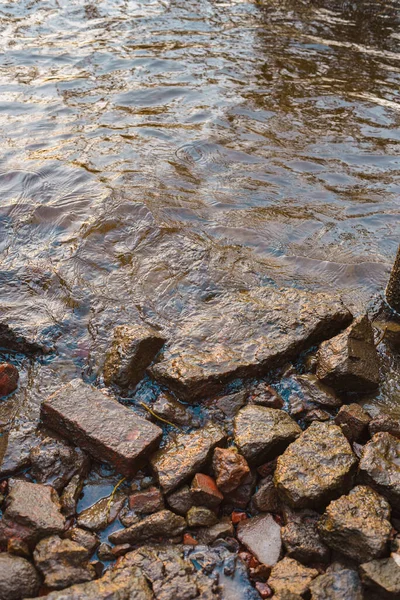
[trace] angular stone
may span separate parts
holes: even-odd
[[[177,425],[186,426],[193,425],[195,421],[194,415],[181,403],[176,400],[170,395],[162,392],[158,397],[151,410],[157,415]]]
[[[30,454],[31,448],[35,446],[40,441],[36,434],[36,425],[29,423],[21,423],[11,429],[11,431],[2,433],[0,437],[0,477],[3,478],[15,474],[19,471],[29,466],[30,460]]]
[[[246,390],[241,390],[241,391],[231,394],[223,396],[214,401],[214,405],[218,410],[222,412],[224,416],[230,419],[234,418],[238,411],[246,402],[248,394]]]
[[[63,491],[61,497],[61,505],[63,514],[67,517],[73,516],[76,512],[76,506],[84,485],[84,479],[79,475],[74,475],[70,481]]]
[[[322,383],[315,375],[309,374],[299,375],[291,377],[291,381],[295,386],[297,394],[301,400],[305,408],[308,409],[316,405],[322,406],[325,408],[336,408],[342,406],[342,401],[335,393],[333,389]]]
[[[398,600],[400,597],[400,567],[397,560],[392,556],[388,558],[372,561],[365,563],[360,566],[360,574],[363,583],[373,595],[372,597],[381,600]]]
[[[152,362],[157,354],[165,343],[165,338],[155,330],[145,325],[134,324],[129,326],[125,325],[119,326],[114,329],[114,337],[111,348],[106,357],[103,374],[105,384],[108,385],[114,384],[124,389],[134,388],[143,377],[147,368]]]
[[[95,459],[109,463],[117,468],[119,472],[129,476],[140,467],[146,456],[156,448],[162,435],[162,430],[157,426],[138,416],[130,409],[122,405],[79,379],[75,379],[50,397],[42,404],[41,413],[44,424],[58,432],[89,453]],[[103,427],[106,422],[108,427]]]
[[[40,586],[40,578],[36,570],[30,562],[26,559],[8,554],[4,552],[0,554],[0,600],[20,600],[23,598],[29,598],[38,593]]]
[[[231,510],[240,509],[245,509],[249,503],[253,494],[256,484],[256,477],[251,471],[239,486],[225,497],[225,509],[229,507]]]
[[[81,527],[83,527],[92,531],[100,531],[115,520],[126,500],[126,496],[118,490],[110,502],[110,497],[106,497],[101,499],[77,515],[77,524]]]
[[[311,600],[363,600],[364,598],[360,579],[358,573],[351,569],[344,569],[323,574],[314,579],[310,585],[311,595]]]
[[[194,478],[190,489],[193,502],[196,505],[203,505],[209,508],[217,508],[223,499],[223,496],[219,490],[214,479],[207,475],[201,473],[197,473]]]
[[[189,434],[179,434],[172,438],[166,446],[154,454],[151,458],[151,465],[157,476],[164,493],[171,492],[191,478],[195,473],[200,471],[207,462],[216,446],[223,443],[226,437],[225,432],[217,426],[210,423],[203,428],[195,431]]]
[[[0,346],[5,349],[33,356],[41,354],[47,350],[46,346],[40,341],[33,331],[23,327],[10,327],[8,323],[0,322]]]
[[[357,462],[349,443],[338,426],[314,421],[304,433],[288,447],[284,454],[278,457],[274,481],[280,495],[292,508],[305,508],[325,505],[331,500],[348,491],[353,481]]]
[[[161,493],[156,487],[151,487],[146,490],[140,491],[130,495],[129,498],[129,508],[139,514],[150,514],[158,511],[164,509],[164,504],[163,497]]]
[[[190,527],[207,527],[217,524],[218,520],[214,512],[206,507],[198,506],[194,506],[187,512],[187,522]]]
[[[269,566],[275,565],[280,557],[282,544],[281,541],[281,528],[273,518],[271,514],[263,514],[240,522],[237,529],[237,536],[240,542],[245,545],[252,554],[262,563]]]
[[[264,382],[260,382],[257,386],[253,388],[249,394],[248,399],[248,404],[254,404],[264,406],[270,408],[282,409],[284,405],[284,402],[282,398],[278,393],[278,392]]]
[[[373,329],[369,318],[365,315],[356,319],[344,332],[329,340],[322,343],[318,352],[317,377],[324,383],[339,391],[346,392],[367,392],[375,390],[379,385],[379,363],[378,356],[374,341]]]
[[[202,310],[190,314],[182,323],[174,340],[167,348],[161,361],[151,368],[151,372],[157,380],[189,399],[203,397],[219,391],[231,378],[259,375],[281,365],[312,345],[330,337],[343,329],[351,320],[351,315],[339,301],[326,294],[309,293],[294,288],[280,290],[265,287],[224,294],[205,304]]]
[[[100,544],[100,541],[97,535],[91,532],[81,528],[77,527],[73,527],[65,533],[65,538],[69,539],[74,542],[80,546],[85,548],[87,552],[87,557],[89,558]]]
[[[166,499],[168,504],[173,511],[181,515],[185,515],[193,505],[193,501],[190,489],[188,485],[186,485],[168,495]]]
[[[109,561],[114,560],[114,556],[112,550],[113,549],[111,545],[104,542],[102,543],[101,543],[98,549],[97,554],[100,561]]]
[[[16,390],[18,386],[19,374],[18,369],[13,365],[9,363],[0,363],[0,397],[6,396],[10,394]]]
[[[208,545],[214,543],[218,539],[229,538],[233,537],[234,533],[234,528],[232,523],[230,519],[226,517],[216,524],[205,528],[197,529],[196,532],[196,540],[201,544]]]
[[[320,514],[311,510],[304,510],[291,513],[289,521],[281,531],[282,541],[288,556],[304,564],[325,562],[329,562],[330,552],[328,548],[321,539],[318,530],[318,522],[320,518]]]
[[[213,460],[213,470],[216,477],[216,483],[218,488],[224,493],[230,492],[239,486],[250,471],[250,469],[244,457],[234,448],[223,449],[217,447],[214,451]]]
[[[292,442],[300,435],[301,431],[299,426],[287,413],[282,410],[253,405],[248,405],[240,410],[235,418],[234,427],[234,437],[235,443],[241,453],[249,463],[260,464],[277,456]]]
[[[389,540],[392,528],[389,521],[390,515],[390,507],[387,501],[368,486],[358,486],[351,490],[349,494],[331,502],[319,522],[319,531],[322,538],[329,547],[347,556],[357,562],[364,562],[384,556],[389,548]]]
[[[273,567],[268,583],[274,592],[279,598],[281,594],[288,592],[302,596],[306,594],[309,591],[312,580],[318,575],[318,571],[315,569],[305,567],[295,560],[289,557],[285,557]]]
[[[128,528],[119,530],[110,534],[109,539],[112,544],[121,544],[128,543],[133,544],[155,538],[171,538],[181,535],[186,526],[186,522],[184,518],[166,510],[147,516],[142,520]]]
[[[273,475],[269,475],[261,480],[257,492],[253,495],[252,502],[253,507],[258,511],[265,512],[279,512],[280,505],[281,503],[276,489],[273,480]]]
[[[47,587],[51,589],[62,589],[77,583],[81,583],[89,581],[95,578],[96,573],[93,567],[87,563],[87,549],[68,539],[62,539],[57,536],[51,536],[40,541],[35,548],[33,555],[35,565],[44,577],[44,582]]]
[[[369,426],[369,431],[372,438],[376,433],[381,432],[387,432],[396,438],[400,438],[400,421],[394,417],[386,414],[379,414],[370,421]]]
[[[381,432],[374,435],[371,441],[366,444],[363,449],[359,466],[359,474],[363,482],[369,485],[388,499],[393,508],[400,510],[400,440],[385,432]]]
[[[361,440],[367,435],[368,425],[371,419],[367,413],[363,409],[360,405],[353,403],[351,404],[342,406],[335,419],[335,423],[341,427],[343,433],[350,442],[356,441],[357,442]]]

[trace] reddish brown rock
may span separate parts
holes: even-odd
[[[18,369],[13,365],[9,363],[2,363],[0,366],[0,397],[8,395],[17,389],[18,385],[19,375]]]
[[[249,503],[253,494],[255,488],[256,482],[256,478],[254,474],[250,472],[245,478],[241,484],[233,491],[226,495],[225,500],[225,505],[232,509],[245,509]]]
[[[367,413],[363,409],[360,405],[354,403],[352,404],[342,406],[335,419],[335,423],[341,427],[342,431],[349,441],[360,441],[367,433],[368,429],[368,425],[371,419]]]
[[[109,539],[112,544],[123,544],[128,543],[133,544],[151,539],[164,538],[173,538],[182,534],[186,526],[186,522],[184,518],[166,510],[147,516],[142,520],[128,528],[119,530],[110,534]]]
[[[400,438],[400,421],[396,418],[386,414],[379,414],[372,419],[369,424],[369,432],[371,437],[380,432],[386,432],[397,438]]]
[[[229,448],[227,449],[219,448],[214,449],[213,462],[213,468],[216,479],[217,487],[224,493],[230,492],[239,486],[250,471],[250,469],[244,457],[238,453],[235,448]]]
[[[146,457],[157,447],[162,435],[162,431],[159,427],[140,417],[130,410],[79,379],[75,379],[51,396],[42,404],[41,415],[45,425],[57,431],[85,450],[92,456],[98,460],[112,464],[120,472],[129,476],[140,467]],[[103,423],[108,423],[106,428]]]
[[[163,497],[160,491],[154,487],[149,488],[149,489],[131,494],[129,497],[129,508],[137,513],[142,514],[150,514],[158,511],[164,509],[164,504]]]
[[[248,397],[248,404],[256,404],[267,407],[280,409],[284,407],[284,402],[282,398],[278,393],[278,392],[264,382],[262,382],[252,389]]]
[[[214,479],[207,475],[201,473],[197,473],[192,481],[191,490],[191,494],[194,504],[198,506],[201,505],[211,508],[216,508],[223,501],[223,495],[219,490]]]
[[[168,504],[173,511],[181,515],[185,515],[192,506],[193,505],[193,501],[189,485],[185,485],[168,495],[166,499]]]

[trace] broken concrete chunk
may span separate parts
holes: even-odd
[[[109,539],[112,544],[121,544],[128,543],[133,544],[151,539],[163,537],[170,538],[181,535],[186,526],[186,522],[184,518],[167,510],[164,510],[148,516],[126,529],[119,530],[110,534]]]
[[[41,413],[44,424],[66,437],[98,460],[110,463],[120,472],[128,476],[140,467],[146,456],[156,448],[162,435],[162,430],[157,426],[135,414],[135,413],[79,379],[75,379],[51,396],[42,404]]]
[[[265,565],[272,566],[276,564],[280,557],[282,544],[281,541],[281,528],[273,518],[271,514],[264,514],[240,522],[238,526],[237,533],[239,541],[246,546],[251,553],[255,555],[258,560]]]
[[[258,375],[283,364],[303,350],[341,331],[351,320],[352,316],[339,300],[325,294],[308,293],[297,289],[277,289],[266,287],[226,293],[206,303],[202,309],[189,315],[182,324],[174,340],[167,348],[161,361],[149,369],[156,379],[190,400],[219,392],[231,378]]]
[[[119,326],[114,329],[114,337],[111,348],[106,357],[104,368],[104,381],[106,385],[114,384],[124,389],[134,388],[143,377],[147,368],[152,362],[159,351],[165,342],[165,338],[155,330],[145,325],[134,324],[129,326],[127,325]]]
[[[293,508],[305,508],[325,505],[331,500],[348,491],[354,478],[357,461],[349,443],[338,426],[320,422],[313,422],[286,450],[278,459],[274,479],[275,484],[281,497]]]
[[[398,600],[400,597],[400,567],[397,560],[392,557],[372,561],[365,563],[360,566],[360,573],[362,581],[366,588],[373,594],[372,597],[381,600]]]
[[[342,569],[340,570],[331,572],[320,575],[310,583],[311,596],[311,600],[363,600],[364,597],[360,579],[357,571],[350,569]]]
[[[385,497],[395,509],[400,510],[400,440],[385,432],[379,432],[373,436],[372,440],[365,445],[360,459],[359,470],[360,477],[364,483],[368,484]]]
[[[157,452],[151,458],[151,465],[157,476],[164,493],[171,492],[191,478],[195,473],[200,471],[207,462],[216,446],[222,444],[226,437],[225,432],[217,426],[210,423],[203,428],[195,431],[189,434],[179,434],[172,438],[168,444]]]
[[[0,600],[20,600],[23,598],[30,598],[38,593],[40,586],[40,578],[36,570],[30,562],[23,558],[5,553],[0,553]]]
[[[374,339],[373,329],[369,318],[365,315],[356,319],[344,332],[329,340],[322,343],[318,352],[317,377],[324,383],[331,386],[336,390],[343,392],[369,392],[375,390],[379,385],[379,361]]]

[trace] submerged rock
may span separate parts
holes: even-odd
[[[272,566],[276,564],[280,557],[282,545],[281,540],[281,527],[273,518],[271,514],[263,514],[240,522],[237,531],[237,536],[240,542],[246,546],[251,553],[255,555],[258,560],[265,565]]]
[[[172,438],[166,446],[154,454],[151,458],[151,465],[157,476],[164,493],[171,492],[191,478],[195,473],[200,471],[206,463],[215,447],[221,444],[225,441],[226,435],[224,431],[216,425],[210,423],[203,428],[195,431],[189,434],[179,434]]]
[[[283,455],[278,457],[274,480],[280,495],[292,508],[302,508],[313,507],[326,504],[331,500],[349,490],[353,480],[357,462],[349,443],[338,426],[314,421],[286,450]]]
[[[111,464],[120,472],[129,476],[141,465],[145,458],[157,447],[162,435],[162,431],[159,427],[140,417],[131,410],[79,379],[75,379],[50,397],[42,404],[41,413],[44,424],[58,432],[89,453],[94,458]],[[108,427],[103,427],[106,422]]]
[[[349,494],[331,502],[319,522],[319,531],[322,538],[329,547],[347,556],[357,562],[364,562],[384,556],[389,550],[389,541],[392,527],[389,521],[390,515],[390,507],[387,501],[368,486],[358,486],[351,490]]]
[[[382,600],[398,600],[400,597],[400,567],[398,561],[391,557],[379,560],[376,560],[365,563],[360,566],[360,574],[363,583],[374,596],[372,597]]]
[[[117,491],[112,499],[110,497],[106,497],[99,500],[91,506],[77,514],[77,524],[81,527],[94,531],[100,531],[115,520],[126,500],[126,496],[121,491]]]
[[[285,557],[273,567],[268,583],[276,595],[279,597],[285,593],[288,592],[302,596],[308,592],[312,581],[318,574],[318,570],[305,567],[295,560],[289,557]]]
[[[311,595],[311,600],[363,600],[364,597],[360,579],[358,573],[351,569],[341,569],[320,575],[310,583]]]
[[[213,470],[216,477],[216,483],[218,488],[224,493],[230,492],[238,487],[246,476],[250,473],[250,469],[244,457],[234,448],[223,449],[217,447],[214,451],[213,460]]]
[[[318,523],[320,518],[320,514],[314,511],[308,509],[296,512],[291,512],[286,525],[281,530],[283,544],[289,557],[293,558],[304,564],[317,563],[324,563],[328,562],[330,555],[329,548],[325,545],[320,536],[318,530]]]
[[[9,363],[0,363],[0,397],[6,396],[10,394],[16,390],[18,386],[19,377],[19,373],[17,368],[13,365]]]
[[[21,600],[24,598],[30,598],[34,596],[38,593],[40,586],[40,578],[36,570],[30,562],[23,558],[5,553],[0,553],[0,600]]]
[[[300,435],[301,430],[297,423],[285,412],[282,410],[253,405],[248,405],[240,410],[235,418],[234,427],[234,439],[240,453],[251,463],[260,464],[278,455],[294,440]]]
[[[122,544],[127,543],[134,544],[152,539],[165,537],[166,538],[172,538],[182,534],[186,526],[186,522],[184,518],[167,510],[164,510],[148,516],[126,529],[119,530],[110,534],[109,539],[113,544]]]
[[[381,432],[374,435],[371,441],[365,445],[360,459],[359,470],[360,477],[364,483],[368,484],[388,499],[393,508],[400,510],[400,440],[385,432]]]
[[[329,340],[322,343],[318,353],[317,377],[324,383],[341,392],[367,392],[375,390],[379,385],[379,363],[377,351],[374,342],[373,328],[366,315],[356,319],[344,332]]]
[[[190,400],[208,395],[218,391],[233,377],[244,377],[262,374],[296,356],[303,350],[341,331],[351,320],[351,314],[339,301],[325,294],[312,294],[296,289],[277,289],[264,287],[224,294],[208,302],[197,312],[192,313],[182,322],[174,340],[167,348],[161,361],[150,368],[151,372],[156,379]]]
[[[115,384],[123,389],[127,389],[135,387],[143,377],[147,368],[152,362],[159,351],[165,342],[165,338],[155,330],[145,325],[134,324],[118,326],[114,330],[114,337],[111,348],[106,357],[104,368],[104,381],[106,385]]]

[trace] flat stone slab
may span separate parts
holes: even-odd
[[[326,294],[313,294],[296,289],[259,288],[224,294],[206,303],[203,309],[189,315],[179,326],[174,339],[166,349],[162,360],[151,367],[150,371],[156,380],[170,387],[187,399],[200,398],[219,391],[231,378],[259,375],[279,366],[305,349],[335,335],[351,322],[352,316],[339,299]]]
[[[116,467],[118,471],[129,476],[142,465],[147,455],[156,449],[162,435],[162,430],[157,426],[135,414],[135,413],[79,379],[75,379],[52,395],[43,402],[41,409],[41,415],[44,424],[67,438],[87,452],[95,459],[106,462]]]

